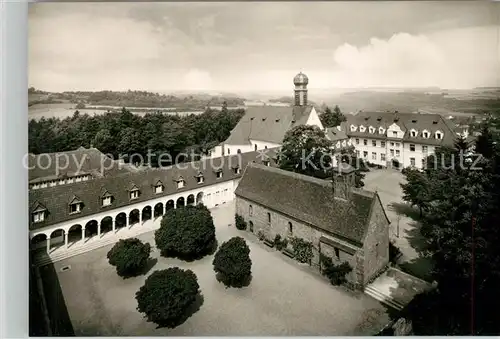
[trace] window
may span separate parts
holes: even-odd
[[[272,214],[268,213],[267,214],[268,223],[271,223],[271,215]]]
[[[249,205],[249,216],[253,216],[253,206],[251,205]]]
[[[429,132],[425,130],[422,134],[424,138],[429,138]]]
[[[372,135],[375,131],[375,128],[371,126],[369,127],[369,131]]]
[[[47,183],[43,183],[39,186],[42,188],[46,188],[47,187]]]
[[[266,166],[270,166],[270,161],[268,160],[263,160],[263,164]]]
[[[197,179],[197,183],[200,184],[204,182],[204,178],[203,175],[199,175],[195,178]]]
[[[50,184],[51,187],[56,186],[57,182],[55,181],[51,181]]]
[[[414,152],[415,150],[415,145],[414,144],[410,144],[409,147],[411,152]]]
[[[64,185],[65,184],[65,180],[64,179],[60,179],[62,180],[59,180],[59,185]]]
[[[356,150],[356,156],[359,157],[360,157],[360,151],[358,150]]]
[[[356,138],[355,141],[356,144],[359,145],[359,138]]]
[[[428,147],[426,146],[422,146],[422,151],[423,153],[427,153],[428,151]]]
[[[107,206],[111,205],[111,196],[109,196],[104,198],[103,198],[102,202],[102,206]]]
[[[70,213],[79,213],[81,209],[80,208],[80,203],[73,203],[75,204],[70,204]]]
[[[363,151],[363,156],[365,159],[368,155],[368,152],[367,151]]]
[[[372,152],[372,160],[377,160],[377,156],[376,152]]]
[[[185,186],[185,182],[184,179],[181,179],[177,181],[177,188],[179,189],[184,187]]]
[[[386,145],[385,141],[381,141],[381,147],[384,147],[385,149]]]
[[[33,222],[35,222],[35,223],[44,221],[44,212],[42,211],[43,212],[39,212],[33,213]]]
[[[394,150],[392,149],[390,149],[390,154],[393,158],[394,154]]]
[[[412,129],[410,133],[412,137],[416,137],[417,135],[417,131],[413,129]]]
[[[436,132],[435,136],[436,134],[436,139],[442,139],[442,134],[440,132]]]
[[[222,173],[223,175],[222,170],[220,170],[216,173],[216,177],[218,178],[222,178]]]
[[[381,161],[386,161],[386,157],[385,153],[381,153]]]
[[[380,127],[379,130],[379,134],[384,134],[385,131],[384,128]]]
[[[163,192],[163,185],[159,184],[158,183],[155,187],[155,193],[157,194]]]
[[[394,145],[394,142],[391,142],[390,145],[392,147],[394,147],[395,143]]]
[[[230,153],[230,149],[228,147],[227,152],[228,156]]]
[[[396,157],[399,157],[400,155],[400,150],[396,150]]]
[[[76,177],[75,180],[75,182],[80,182],[81,181],[81,177]]]
[[[240,168],[238,167],[237,167],[233,168],[234,175],[235,174],[240,174],[241,172]]]
[[[415,158],[410,158],[410,164],[413,168],[415,165]]]
[[[396,147],[400,147],[400,143],[396,143],[395,145]]]
[[[74,179],[72,178],[68,178],[67,181],[67,183],[73,183]]]
[[[356,126],[352,125],[350,127],[351,131],[356,131]]]
[[[342,142],[342,147],[345,147],[346,146],[346,142],[344,139]]]
[[[237,149],[237,154],[241,154],[241,149]]]
[[[263,148],[267,149],[269,147],[266,146]]]
[[[254,150],[257,151],[257,144],[254,145]]]
[[[393,131],[393,137],[397,137],[398,135],[397,136],[397,131]]]
[[[377,146],[376,140],[372,140],[372,146],[375,147]]]
[[[291,222],[288,222],[288,229],[289,235],[292,235],[293,233],[293,226]]]
[[[137,199],[139,196],[139,192],[138,190],[134,190],[130,192],[130,199]]]
[[[375,256],[378,257],[379,255],[379,244],[377,243],[375,247]]]
[[[338,248],[334,248],[335,256],[336,259],[339,260],[340,260],[340,252]]]
[[[83,178],[82,176],[82,181],[87,181],[89,178],[89,176],[84,176]]]
[[[425,168],[426,166],[426,160],[424,157],[421,162],[422,162],[422,168]]]
[[[364,139],[363,142],[364,145],[367,145],[367,139]]]

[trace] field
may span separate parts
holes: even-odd
[[[276,336],[281,335],[371,335],[376,333],[390,320],[386,310],[379,302],[363,294],[351,292],[339,287],[333,287],[323,278],[310,272],[309,268],[305,267],[260,243],[252,235],[236,230],[232,224],[234,213],[234,204],[228,204],[213,210],[219,243],[237,235],[245,237],[251,249],[252,269],[252,280],[249,286],[241,289],[226,288],[216,281],[212,265],[212,256],[190,263],[160,257],[156,251],[151,255],[158,260],[148,274],[156,270],[176,266],[193,270],[198,278],[203,299],[200,309],[175,329],[159,328],[145,320],[136,310],[135,292],[144,284],[145,276],[122,280],[105,259],[109,246],[56,263],[52,269],[57,275],[51,273],[51,265],[41,272],[48,288],[57,290],[60,286],[62,295],[48,291],[51,313],[63,318],[67,308],[75,335],[106,335],[110,336],[131,335],[137,336],[258,335]],[[154,244],[152,232],[139,237]],[[71,266],[70,270],[60,272],[63,266]]]

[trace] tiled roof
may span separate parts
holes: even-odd
[[[307,223],[336,236],[354,243],[359,246],[362,242],[367,231],[373,203],[377,197],[376,193],[363,190],[353,189],[350,200],[345,200],[338,198],[334,198],[331,181],[324,180],[257,164],[250,163],[247,167],[241,180],[235,192],[236,195],[259,204],[303,222]]]
[[[313,106],[270,106],[252,107],[247,108],[245,115],[241,119],[232,131],[229,137],[224,143],[234,145],[242,145],[249,144],[251,140],[265,141],[280,144],[282,142],[286,132],[293,127],[299,125],[303,125],[306,123]]]
[[[105,155],[95,148],[86,149],[81,147],[76,150],[64,152],[40,154],[29,157],[29,181],[32,183],[61,179],[65,177],[87,174],[91,174],[95,177],[117,174],[123,172],[128,172],[129,166],[123,166],[118,170],[118,162],[113,160]],[[101,167],[104,171],[100,171]]]
[[[382,127],[386,129],[395,122],[405,133],[403,140],[409,142],[414,141],[418,143],[438,146],[443,145],[453,145],[456,135],[452,126],[441,115],[437,114],[405,113],[393,112],[359,112],[356,116],[347,116],[347,133],[349,137],[358,137],[386,139],[386,135],[382,135],[378,133],[378,128]],[[440,141],[434,137],[434,133],[439,130],[443,133],[443,137]],[[428,138],[422,138],[422,130],[428,130],[432,135]],[[418,131],[417,137],[411,137],[410,132],[413,128]],[[375,134],[369,133],[369,125],[376,128]],[[350,130],[351,124],[358,127],[355,132]],[[366,128],[365,132],[360,132],[359,128],[362,124]]]
[[[31,230],[70,220],[92,215],[106,210],[124,207],[136,203],[191,190],[200,187],[204,187],[241,177],[247,163],[253,161],[263,163],[259,152],[246,153],[199,161],[166,168],[148,168],[138,171],[122,173],[114,176],[108,176],[66,185],[59,185],[42,189],[30,190],[29,197],[31,212],[40,204],[46,208],[47,214],[43,222],[34,223],[30,222],[29,228]],[[69,204],[75,197],[84,203],[80,213],[69,215]],[[102,206],[102,196],[107,192],[112,195],[113,199],[111,206]],[[139,199],[129,200],[129,190],[135,186],[140,190]],[[155,193],[154,186],[159,179],[163,183],[164,189],[162,193]],[[182,176],[185,181],[185,187],[178,189],[175,180]],[[204,176],[204,182],[199,184],[195,178],[201,171]],[[216,168],[221,168],[223,173],[222,178],[216,178]],[[239,165],[241,169],[240,174],[235,174],[233,168]],[[274,166],[275,162],[271,160],[269,165]]]
[[[344,129],[343,131],[342,128],[340,130],[335,127],[331,128],[326,128],[325,134],[329,140],[335,142],[339,140],[341,141],[342,140],[348,139],[348,137]]]

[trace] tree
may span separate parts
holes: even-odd
[[[498,287],[500,283],[500,252],[498,244],[500,240],[500,212],[498,206],[500,206],[500,151],[493,145],[498,139],[498,135],[492,135],[488,142],[482,145],[483,149],[490,150],[491,155],[480,158],[474,170],[469,162],[457,160],[462,147],[448,149],[442,148],[437,150],[442,158],[424,172],[427,177],[431,199],[427,206],[428,212],[423,216],[421,232],[427,243],[428,251],[434,262],[433,277],[439,287],[431,294],[423,295],[416,299],[409,315],[416,325],[414,329],[417,335],[429,334],[436,335],[492,335],[500,332],[497,312],[491,311],[495,306],[495,300],[500,300],[500,293]]]
[[[188,206],[180,208],[168,210],[162,219],[160,228],[155,233],[155,239],[157,247],[161,252],[161,256],[176,257],[186,260],[192,260],[200,258],[209,253],[214,249],[217,243],[216,241],[215,228],[211,214],[207,207],[201,204],[194,206]]]
[[[346,121],[346,118],[342,113],[338,105],[336,105],[333,111],[328,107],[326,107],[325,111],[320,115],[320,119],[322,123],[325,128],[330,127],[334,127],[339,126],[342,122]]]
[[[331,169],[331,143],[326,137],[323,131],[316,126],[305,125],[301,125],[293,128],[286,133],[281,150],[279,161],[280,168],[286,170],[308,175],[314,176],[316,172]]]
[[[235,214],[235,225],[238,230],[246,230],[247,226],[247,224],[244,219],[241,215]]]
[[[190,309],[195,303],[197,298],[200,294],[199,285],[196,275],[190,270],[183,270],[177,267],[175,267],[153,272],[146,280],[143,286],[136,292],[137,308],[139,312],[144,313],[148,321],[154,322],[158,325],[172,328],[180,324],[185,317],[189,315]]]
[[[493,154],[494,150],[493,151],[494,146],[493,142],[494,142],[492,133],[491,132],[488,124],[483,124],[482,128],[481,126],[480,134],[477,138],[475,144],[475,152],[480,154],[487,158],[491,158]]]
[[[352,268],[347,261],[339,264],[334,264],[332,258],[326,256],[321,253],[320,258],[322,268],[321,273],[328,278],[332,285],[340,285],[348,281],[346,277],[352,270]]]
[[[123,239],[119,240],[107,254],[108,259],[110,264],[116,267],[117,274],[122,277],[129,277],[138,275],[142,273],[146,267],[150,256],[151,248],[150,243],[143,244],[138,238],[131,238],[127,239]]]
[[[113,143],[113,139],[108,129],[104,128],[100,130],[99,130],[95,136],[93,140],[93,146],[100,150],[101,152],[106,153],[112,153]]]
[[[83,102],[79,102],[75,107],[75,109],[79,110],[81,109],[85,109],[86,106],[85,105]]]
[[[427,207],[430,202],[430,186],[427,178],[425,174],[416,169],[408,168],[405,172],[406,179],[406,183],[400,185],[402,189],[403,193],[402,200],[409,202],[413,206],[418,206],[420,213],[420,217],[422,217],[423,211]]]
[[[249,255],[250,250],[244,239],[240,237],[234,237],[221,245],[214,257],[213,262],[214,270],[217,275],[217,279],[222,282],[228,287],[242,287],[248,282],[251,276],[251,268],[252,262]]]

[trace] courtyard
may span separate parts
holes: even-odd
[[[364,188],[373,191],[377,191],[384,206],[388,217],[391,222],[389,234],[390,238],[401,251],[402,255],[397,263],[400,269],[419,278],[426,280],[430,280],[429,274],[432,267],[432,263],[430,259],[424,256],[425,246],[425,240],[420,234],[419,211],[415,208],[411,208],[407,203],[402,200],[402,190],[399,184],[405,182],[404,174],[394,169],[377,169],[365,173]]]
[[[252,235],[234,228],[234,203],[228,203],[212,210],[219,244],[234,236],[243,236],[251,249],[252,269],[252,280],[249,286],[240,289],[226,288],[216,281],[212,264],[213,254],[195,262],[186,262],[176,259],[160,257],[158,251],[154,250],[154,235],[152,231],[137,237],[153,246],[152,258],[157,262],[147,273],[175,266],[194,271],[197,276],[204,302],[198,311],[175,329],[157,328],[155,324],[149,323],[136,309],[135,293],[144,283],[146,276],[124,279],[120,278],[105,257],[111,245],[40,268],[44,281],[49,311],[55,323],[69,321],[76,336],[119,336],[123,335],[146,336],[253,335],[257,336],[302,335],[374,335],[389,321],[388,310],[377,301],[362,293],[348,291],[342,287],[334,287],[323,278],[289,258],[260,242]]]

